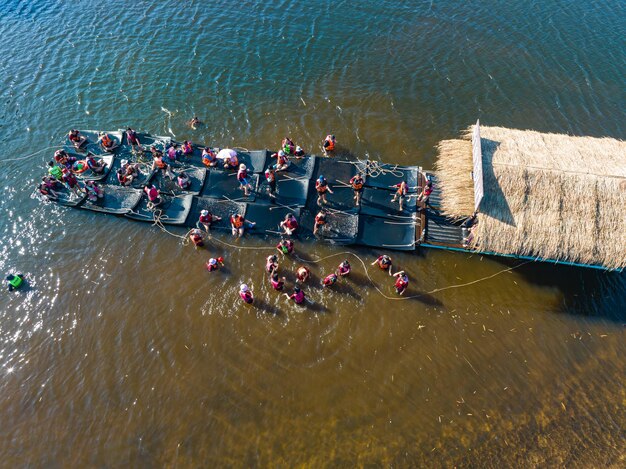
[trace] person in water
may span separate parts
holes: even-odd
[[[327,180],[323,175],[320,175],[317,180],[315,185],[318,196],[317,201],[317,206],[322,206],[322,204],[327,204],[326,195],[328,193],[333,194],[333,191],[331,190]]]
[[[136,131],[129,127],[126,131],[127,142],[131,145],[132,151],[136,151],[140,153],[144,151],[139,140],[138,133],[137,135]]]
[[[107,165],[102,159],[96,159],[92,153],[88,153],[85,160],[88,168],[95,174],[103,174]]]
[[[194,116],[189,122],[189,126],[194,130],[196,130],[199,125],[201,125],[201,122],[197,116]]]
[[[252,304],[254,300],[253,294],[251,290],[246,284],[242,284],[240,287],[239,295],[242,300],[247,304]]]
[[[276,198],[277,186],[277,182],[274,168],[270,166],[269,168],[265,170],[265,176],[268,186],[268,194],[273,204]]]
[[[391,187],[396,189],[395,194],[391,201],[392,203],[398,200],[399,204],[399,210],[403,212],[403,202],[407,195],[408,191],[408,187],[407,182],[403,181],[401,183],[391,186]]]
[[[281,150],[287,155],[293,155],[295,151],[295,146],[293,142],[289,137],[286,137],[282,140],[281,145]]]
[[[150,203],[155,207],[161,204],[162,200],[160,196],[160,193],[156,186],[152,184],[152,185],[144,187],[144,191],[146,194],[148,198]]]
[[[281,239],[279,243],[276,246],[276,248],[283,256],[292,254],[294,250],[294,243],[293,241],[289,239],[285,240],[286,239]]]
[[[209,272],[213,272],[219,270],[219,268],[224,266],[224,261],[223,257],[219,257],[215,258],[210,258],[208,262],[206,264],[206,268]]]
[[[322,284],[324,288],[328,287],[336,283],[338,278],[337,274],[333,272],[325,277],[322,281]]]
[[[385,270],[387,270],[390,276],[393,275],[392,272],[392,261],[390,256],[386,255],[381,255],[370,265],[378,265],[380,269]]]
[[[408,277],[404,271],[400,271],[392,275],[396,278],[396,280],[394,286],[396,290],[396,291],[399,295],[403,295],[406,290],[408,286],[409,281]]]
[[[279,267],[278,258],[275,254],[271,254],[273,255],[268,256],[266,260],[265,270],[270,276],[274,273],[277,272]]]
[[[177,179],[177,183],[178,187],[185,191],[190,189],[192,184],[190,177],[186,174],[184,170],[178,174]]]
[[[322,149],[325,155],[325,156],[329,156],[329,153],[333,153],[335,151],[336,141],[335,137],[336,136],[328,134],[322,144]]]
[[[103,188],[94,181],[89,179],[85,184],[84,188],[88,198],[92,202],[97,202],[97,200],[103,198],[105,193]]]
[[[296,148],[294,154],[297,158],[301,158],[305,156],[305,152],[300,146],[296,146]]]
[[[351,267],[349,262],[346,258],[342,263],[339,264],[338,269],[336,272],[340,277],[348,276],[349,275],[351,271]]]
[[[230,216],[231,229],[233,236],[241,237],[244,233],[245,229],[253,229],[257,223],[246,220],[241,214],[234,214]]]
[[[294,291],[292,295],[290,295],[286,293],[284,294],[288,299],[293,300],[296,304],[300,305],[304,303],[306,299],[305,300],[305,295],[304,293],[299,286],[296,285],[294,288]]]
[[[107,152],[113,152],[118,146],[117,141],[112,138],[105,132],[99,132],[98,143],[102,149]]]
[[[286,235],[292,235],[298,227],[298,222],[296,218],[293,213],[288,213],[280,224],[279,226],[283,229]]]
[[[189,233],[189,237],[193,243],[195,247],[200,247],[204,246],[204,239],[202,230],[201,230],[197,228],[193,228]]]
[[[272,273],[270,278],[270,282],[274,290],[281,291],[283,290],[285,282],[285,277],[279,277],[277,272],[273,272],[275,273]]]
[[[310,270],[308,268],[304,266],[300,266],[296,271],[296,277],[298,282],[301,283],[305,283],[311,276]]]
[[[316,235],[327,223],[327,219],[328,213],[323,209],[319,211],[315,217],[314,222],[313,234]]]
[[[24,275],[20,273],[18,274],[11,274],[9,275],[5,278],[8,288],[9,291],[12,291],[20,289],[23,286],[24,282]]]
[[[199,229],[201,225],[205,230],[208,233],[213,223],[221,221],[222,219],[221,217],[214,215],[206,209],[202,209],[200,213],[198,221],[196,225]]]
[[[208,146],[203,149],[202,154],[202,163],[207,167],[215,167],[218,165],[218,161],[216,156],[216,152],[209,147]]]
[[[364,179],[359,171],[355,176],[351,178],[349,182],[351,187],[353,190],[355,203],[357,207],[360,205],[361,198],[363,190],[364,184]]]
[[[249,196],[251,191],[252,191],[252,187],[250,183],[246,165],[242,163],[240,164],[239,169],[236,176],[240,187],[244,192],[244,196],[247,197]]]
[[[71,129],[69,133],[68,134],[68,138],[69,140],[73,145],[76,149],[80,149],[81,147],[87,143],[87,141],[86,137],[82,136],[81,136],[79,131],[75,129]]]

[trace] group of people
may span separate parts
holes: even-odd
[[[54,159],[48,162],[48,174],[42,178],[37,187],[40,194],[51,199],[58,199],[60,191],[64,188],[77,196],[86,195],[90,201],[94,202],[104,197],[104,190],[101,185],[92,180],[86,180],[81,183],[76,174],[81,174],[89,169],[95,174],[103,174],[107,164],[90,154],[87,155],[84,160],[78,160],[77,157],[70,155],[63,150],[57,150],[54,155]]]

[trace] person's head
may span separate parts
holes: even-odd
[[[277,262],[278,260],[277,256],[274,254],[275,255],[271,255],[270,260],[272,262]]]
[[[335,135],[331,135],[331,139],[334,140],[335,140]]]
[[[295,285],[294,290],[295,293],[299,293],[301,291],[300,287],[296,286]]]
[[[246,165],[242,163],[241,165],[240,163],[239,169],[242,170],[246,170]]]
[[[249,292],[249,287],[245,284],[241,284],[240,288],[240,292],[247,293],[245,292]]]
[[[342,264],[345,267],[349,267],[350,265],[348,260],[347,259],[343,261]]]
[[[299,146],[296,146],[296,150],[297,152],[301,152],[302,150],[303,149]]]
[[[209,261],[209,265],[215,266],[216,264],[217,266],[217,259],[213,258],[212,257]]]
[[[121,167],[126,167],[124,166],[128,165],[128,160],[126,159],[122,159],[120,163],[121,165]]]
[[[132,132],[132,128],[128,127],[127,130],[127,132]]]
[[[202,217],[203,216],[208,216],[209,214],[208,210],[204,209],[200,211]]]
[[[204,149],[207,153],[211,151],[210,147],[206,146],[208,147],[205,147]]]
[[[284,151],[280,150],[278,153],[278,155],[279,157],[283,157],[285,155]]]
[[[53,161],[49,161],[48,164],[48,166],[52,167],[54,166],[54,162]]]
[[[356,175],[358,177],[362,177],[362,176],[361,172],[357,172]]]

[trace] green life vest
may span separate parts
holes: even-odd
[[[62,171],[60,167],[55,165],[49,168],[48,173],[57,179],[57,180],[61,180],[63,175]]]
[[[11,279],[9,281],[10,285],[15,289],[16,289],[20,288],[23,282],[23,280],[20,276],[16,275],[13,275]]]

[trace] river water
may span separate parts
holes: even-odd
[[[410,274],[409,300],[390,301],[371,286],[355,254],[370,263],[378,252],[307,244],[297,246],[319,277],[349,255],[355,272],[333,292],[310,286],[306,292],[315,304],[302,310],[271,291],[262,271],[267,250],[233,249],[217,242],[198,252],[150,225],[44,204],[30,195],[43,166],[70,127],[116,129],[130,125],[147,132],[222,146],[274,149],[285,134],[312,150],[329,131],[356,156],[432,168],[437,141],[455,136],[479,117],[483,124],[625,139],[626,11],[623,1],[469,1],[251,1],[76,2],[7,0],[0,5],[0,143],[0,273],[24,272],[29,288],[0,294],[0,453],[4,467],[163,466],[343,466],[615,466],[624,466],[626,275],[543,265],[527,265],[493,276],[518,263],[477,256],[439,252],[391,253],[395,263]],[[259,305],[242,307],[235,294],[241,281],[253,285]],[[208,275],[203,263],[213,254],[225,256],[227,270]],[[390,278],[373,269],[369,273],[385,295],[393,296]],[[272,241],[247,237],[239,246],[261,248]],[[185,122],[196,114],[207,124],[194,132]],[[285,273],[296,265],[286,259]]]

